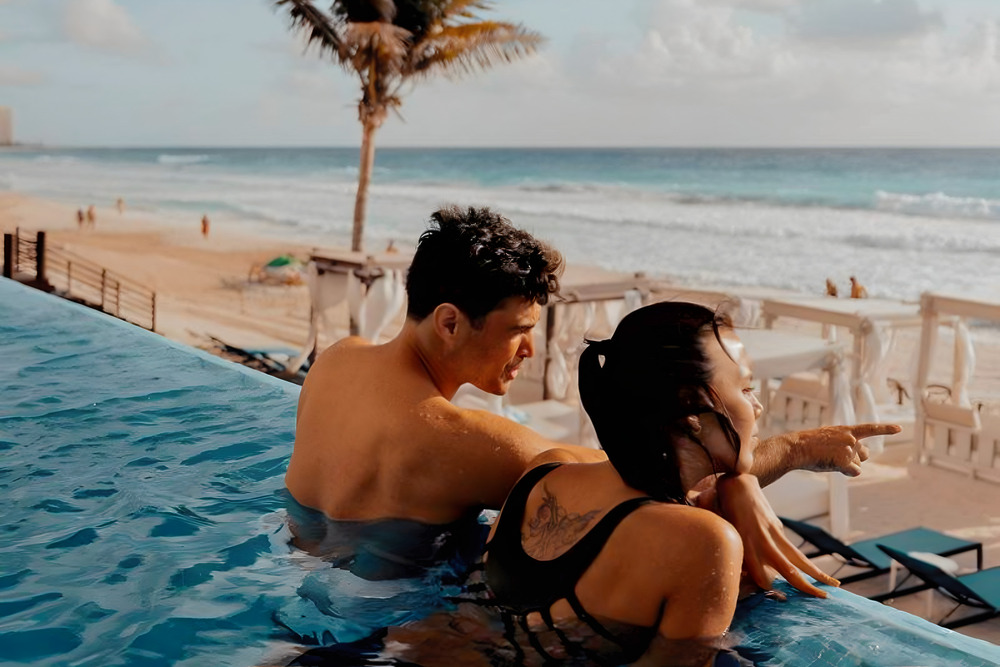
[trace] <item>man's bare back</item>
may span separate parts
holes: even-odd
[[[558,445],[511,421],[489,413],[458,408],[448,401],[464,377],[471,377],[472,346],[479,342],[467,341],[430,355],[426,349],[435,345],[422,343],[433,323],[408,322],[397,339],[377,346],[355,337],[342,340],[323,353],[311,369],[300,396],[295,447],[285,483],[297,501],[336,519],[412,518],[430,523],[447,523],[484,507],[499,508],[511,487],[533,458]],[[506,324],[515,323],[523,302],[516,301],[488,316]],[[502,358],[492,363],[499,382],[510,359]],[[516,348],[512,360],[517,363],[531,352]],[[584,449],[583,458],[600,459],[602,454]],[[538,318],[534,313],[521,326],[530,328]],[[428,355],[448,359],[448,363],[428,361]],[[489,384],[486,376],[478,383]]]
[[[376,346],[356,337],[342,340],[323,353],[311,369],[300,395],[295,446],[286,477],[286,485],[297,501],[334,519],[359,520],[393,518],[445,524],[486,508],[499,509],[516,480],[543,451],[563,460],[604,460],[602,452],[548,441],[528,428],[487,412],[457,408],[449,401],[464,382],[496,395],[504,395],[523,361],[534,354],[532,333],[548,295],[557,290],[561,261],[559,254],[487,209],[446,209],[431,216],[439,225],[422,236],[407,277],[408,313],[402,330],[392,341]]]

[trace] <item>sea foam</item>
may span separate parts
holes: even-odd
[[[880,191],[876,193],[876,208],[883,210],[925,216],[992,219],[1000,220],[1000,200],[977,197],[958,197],[939,192],[918,195]]]

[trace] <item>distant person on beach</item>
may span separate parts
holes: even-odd
[[[116,201],[116,207],[119,214],[123,215],[125,207],[125,203],[123,198],[119,197]]]
[[[206,213],[201,220],[201,232],[203,237],[206,238],[208,237],[210,229],[210,221]]]
[[[97,226],[97,210],[92,203],[91,205],[87,207],[87,226],[93,229]]]
[[[521,474],[541,463],[555,460],[590,462],[606,460],[602,451],[552,442],[527,427],[488,412],[458,408],[449,401],[465,382],[493,394],[504,395],[525,360],[534,354],[532,332],[549,297],[558,290],[562,256],[489,209],[451,207],[436,212],[419,242],[406,279],[408,306],[403,330],[392,340],[379,346],[358,337],[344,338],[322,353],[310,370],[299,397],[295,444],[284,482],[296,501],[332,520],[356,522],[392,519],[425,526],[429,537],[463,530],[483,508],[499,508]],[[769,439],[758,446],[753,471],[764,486],[794,468],[840,471],[854,477],[868,454],[861,437],[896,432],[895,427],[828,427]],[[791,579],[796,568],[773,543],[786,539],[771,524],[758,524],[751,508],[768,504],[758,489],[738,487],[733,493],[746,495],[739,504],[751,510],[740,517],[730,517],[744,537],[750,572],[761,574],[766,564]]]
[[[855,299],[866,298],[868,297],[867,289],[857,280],[855,276],[850,276],[851,290],[850,296]]]
[[[393,239],[390,239],[385,249],[385,254],[397,254],[398,250],[396,247]]]
[[[751,472],[758,442],[757,421],[763,410],[753,391],[749,359],[729,320],[698,304],[662,301],[626,315],[609,340],[589,341],[579,361],[580,400],[591,418],[608,461],[586,465],[544,464],[525,474],[510,493],[486,546],[486,583],[520,646],[532,646],[546,663],[555,653],[580,654],[589,637],[588,653],[602,655],[601,664],[631,664],[653,646],[658,658],[650,664],[674,664],[685,656],[711,653],[711,640],[722,636],[732,621],[740,589],[743,552],[740,535],[724,517],[731,514],[729,485],[758,484]],[[839,585],[785,541],[777,543],[789,560],[815,579],[829,585]],[[827,596],[793,569],[788,582],[817,597]],[[706,494],[696,489],[704,479],[721,474],[716,487]],[[772,511],[766,518],[779,533],[782,525]]]
[[[77,215],[78,229],[83,230],[85,222],[85,214],[83,209],[79,208],[77,211]]]
[[[826,295],[833,297],[838,297],[838,289],[836,284],[828,277],[826,280]]]

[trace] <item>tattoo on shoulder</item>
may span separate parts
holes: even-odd
[[[573,545],[601,510],[593,510],[583,514],[569,513],[549,491],[543,482],[543,501],[534,516],[529,520],[527,535],[523,536],[526,548],[530,545],[532,551],[540,555],[555,552],[568,545]]]

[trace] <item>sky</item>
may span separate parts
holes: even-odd
[[[408,89],[399,117],[390,117],[377,136],[378,146],[1000,146],[1000,0],[523,0],[498,0],[485,17],[519,22],[547,37],[541,51],[523,61],[457,80],[424,80]],[[284,13],[267,0],[0,0],[0,103],[13,109],[16,140],[70,146],[354,146],[361,136],[356,111],[358,81],[331,62],[306,51]]]

